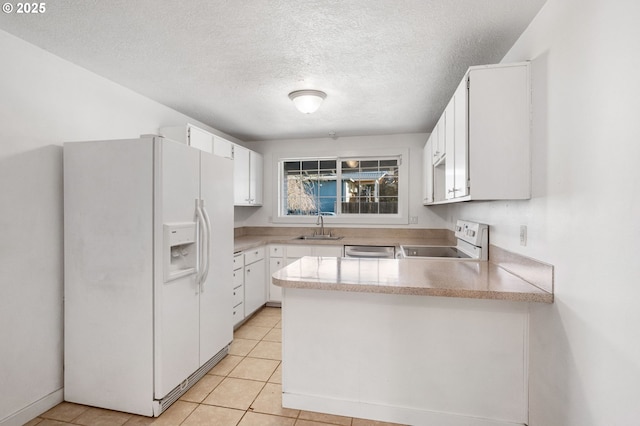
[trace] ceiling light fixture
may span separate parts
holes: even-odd
[[[301,112],[306,114],[310,114],[316,111],[319,107],[322,102],[327,96],[325,92],[314,90],[300,90],[289,93],[289,97],[293,102],[297,109]]]

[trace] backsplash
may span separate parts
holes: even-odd
[[[453,231],[446,229],[426,229],[404,228],[337,228],[325,227],[325,233],[331,232],[332,235],[348,237],[371,237],[386,238],[425,239],[437,239],[450,240],[454,246],[456,241]],[[242,227],[234,228],[234,237],[239,237],[247,235],[274,236],[293,236],[312,234],[319,231],[319,227]]]
[[[489,250],[489,261],[497,265],[515,275],[516,275],[535,286],[543,290],[553,294],[554,288],[554,266],[525,256],[508,251],[494,245],[490,245]]]

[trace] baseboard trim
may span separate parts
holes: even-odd
[[[287,393],[283,392],[282,405],[287,408],[320,412],[337,415],[375,420],[379,421],[413,425],[432,426],[522,426],[525,424],[506,421],[478,418],[457,414],[422,410],[404,407],[380,405],[356,401],[340,400],[317,396]]]
[[[14,413],[0,420],[0,426],[21,426],[60,403],[64,401],[64,396],[63,387],[34,402]]]

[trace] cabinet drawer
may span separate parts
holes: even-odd
[[[242,303],[244,299],[244,286],[240,286],[233,289],[233,305],[234,307]]]
[[[233,272],[233,287],[234,289],[243,285],[244,283],[244,272],[242,269],[238,269]]]
[[[244,255],[245,254],[242,253],[234,255],[233,262],[233,269],[236,270],[242,268],[244,265]]]
[[[269,266],[270,264],[269,271],[269,283],[271,280],[271,276],[277,271],[285,266],[286,266],[285,263],[284,259],[280,258],[271,258],[270,261]]]
[[[264,258],[265,256],[265,248],[263,247],[258,247],[258,248],[247,250],[244,253],[245,258],[244,261],[244,265],[248,265],[257,261]]]
[[[335,257],[342,257],[343,247],[341,246],[319,246],[314,247],[316,256]]]
[[[305,256],[310,256],[314,254],[312,254],[313,248],[309,246],[305,246],[289,245],[291,246],[287,246],[287,257],[293,258],[297,258]]]
[[[244,308],[243,303],[241,303],[234,307],[233,306],[232,312],[234,324],[236,324],[240,321],[244,319]]]
[[[279,258],[284,257],[284,246],[270,246],[269,249],[269,256],[273,258]]]

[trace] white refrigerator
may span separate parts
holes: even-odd
[[[139,139],[64,143],[64,231],[65,273],[64,394],[67,401],[148,416],[158,416],[226,355],[233,336],[232,312],[233,224],[233,161],[161,137],[144,136]]]

